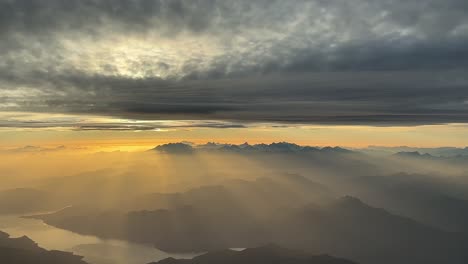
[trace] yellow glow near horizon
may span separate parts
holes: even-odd
[[[369,145],[392,146],[436,147],[445,146],[464,147],[468,145],[468,124],[453,124],[414,126],[393,126],[383,127],[356,125],[328,125],[261,123],[243,123],[244,127],[230,126],[241,123],[232,123],[225,121],[203,120],[145,120],[118,118],[106,116],[38,113],[14,112],[0,112],[0,120],[3,128],[0,128],[0,149],[17,148],[29,145],[51,147],[64,146],[91,151],[138,151],[152,148],[157,145],[173,142],[189,141],[199,145],[208,142],[230,143],[235,144],[246,142],[253,144],[285,141],[302,145],[321,146],[364,147]],[[224,126],[229,128],[218,128],[214,126]]]
[[[445,146],[464,147],[468,145],[468,126],[459,124],[421,126],[413,127],[381,127],[359,126],[319,126],[309,125],[303,126],[279,127],[253,126],[245,128],[176,128],[165,131],[105,131],[46,130],[0,130],[0,148],[15,148],[30,145],[52,147],[64,145],[68,147],[93,151],[139,151],[149,149],[157,145],[173,142],[189,141],[197,144],[201,144],[212,141],[222,143],[240,144],[247,141],[252,144],[285,141],[302,145],[321,146],[364,147],[371,145],[390,146],[436,147]]]

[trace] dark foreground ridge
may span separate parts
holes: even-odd
[[[83,257],[75,255],[72,253],[53,250],[49,251],[39,247],[33,240],[25,236],[17,238],[10,238],[8,234],[0,231],[0,263],[5,264],[88,264],[82,260]]]
[[[311,255],[298,251],[291,250],[272,245],[268,245],[262,247],[245,249],[241,251],[229,250],[225,250],[212,252],[190,259],[180,259],[168,258],[157,262],[149,263],[152,264],[216,264],[222,263],[227,264],[286,264],[284,263],[293,264],[357,264],[349,260],[337,258],[326,255]]]

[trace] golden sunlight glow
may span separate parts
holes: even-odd
[[[399,146],[403,145],[424,147],[453,146],[463,147],[468,144],[468,125],[462,124],[429,125],[421,126],[397,126],[383,127],[351,125],[347,126],[292,124],[256,123],[250,123],[242,127],[217,128],[216,126],[230,125],[230,122],[203,120],[141,120],[117,118],[105,116],[15,112],[0,112],[0,120],[4,120],[0,129],[0,149],[18,148],[30,145],[48,147],[55,147],[65,145],[71,148],[93,151],[139,151],[152,148],[156,145],[172,142],[188,141],[197,144],[212,142],[237,144],[247,142],[253,144],[286,141],[303,145],[320,146],[364,147],[369,145],[392,146]]]
[[[165,38],[156,35],[144,36],[114,36],[108,39],[103,39],[98,42],[93,39],[68,39],[62,40],[64,47],[70,51],[69,63],[77,68],[87,72],[113,76],[117,75],[135,78],[155,77],[164,78],[170,76],[179,76],[183,71],[182,67],[189,61],[202,61],[221,54],[222,50],[218,47],[214,41],[205,39],[201,36],[191,36],[191,38],[185,38],[182,33],[178,38],[171,39]]]

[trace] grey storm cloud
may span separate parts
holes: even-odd
[[[199,0],[193,1],[165,0],[69,0],[0,0],[0,111],[19,111],[100,114],[137,119],[200,119],[232,121],[391,125],[408,124],[467,123],[468,117],[468,2],[463,0],[408,0],[358,0],[354,1],[332,0],[302,0],[280,1],[271,0],[237,1]],[[82,129],[101,129],[95,126]]]
[[[231,122],[204,120],[197,121],[163,122],[154,121],[122,120],[118,121],[114,120],[106,121],[88,120],[84,118],[78,118],[75,116],[69,116],[54,118],[47,118],[42,120],[18,119],[22,115],[18,116],[13,115],[9,116],[7,115],[5,120],[0,120],[0,128],[40,129],[57,128],[63,128],[78,131],[143,131],[175,129],[206,128],[245,128],[246,126],[242,124]],[[27,114],[23,116],[29,117]]]

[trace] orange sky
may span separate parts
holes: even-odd
[[[68,129],[23,129],[5,128],[0,131],[0,148],[15,148],[29,145],[49,147],[64,145],[68,147],[85,148],[96,150],[138,150],[149,149],[156,145],[172,142],[188,141],[199,144],[211,141],[222,143],[267,143],[285,141],[303,145],[322,146],[364,147],[369,145],[430,147],[449,146],[464,147],[468,145],[468,126],[460,124],[402,127],[341,126],[298,125],[285,127],[261,124],[252,124],[246,128],[172,128],[155,131],[110,131],[106,130],[94,131],[79,131]]]

